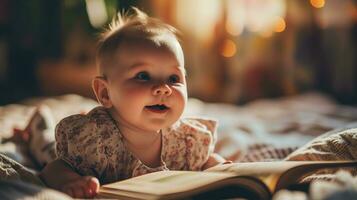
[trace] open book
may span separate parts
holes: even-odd
[[[357,161],[281,161],[277,162],[236,163],[216,166],[203,171],[161,171],[148,174],[109,184],[103,185],[100,189],[98,197],[107,198],[132,199],[213,199],[236,198],[259,199],[271,199],[272,195],[277,191],[284,188],[288,188],[297,183],[305,177],[320,169],[333,168],[357,167]]]

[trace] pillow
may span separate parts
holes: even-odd
[[[0,180],[0,199],[5,200],[21,199],[32,200],[73,200],[72,198],[64,193],[48,188],[42,187],[32,184],[20,181],[6,181]]]
[[[16,135],[20,136],[27,144],[28,152],[33,159],[40,168],[44,167],[46,164],[52,161],[56,158],[55,147],[55,136],[54,138],[55,120],[50,109],[45,105],[41,105],[36,109],[31,117],[27,126],[24,130],[16,130]]]
[[[357,160],[357,123],[353,123],[343,128],[337,129],[326,133],[314,139],[289,155],[285,160],[290,161],[318,161],[323,160],[327,161],[350,160]],[[334,180],[334,175],[338,169],[328,169],[320,170],[312,175],[305,178],[302,182],[307,182],[318,179]],[[357,176],[357,167],[352,168],[346,168],[353,176]]]
[[[21,181],[41,186],[45,186],[44,185],[40,179],[36,176],[34,172],[25,167],[17,162],[1,153],[0,154],[0,181],[10,180],[13,181]]]
[[[346,128],[339,129],[328,132],[314,139],[289,155],[286,159],[287,160],[303,161],[308,160],[357,160],[357,122],[354,127],[349,126]]]
[[[41,105],[35,109],[26,127],[23,129],[14,128],[14,135],[12,139],[14,143],[15,141],[17,146],[23,146],[25,154],[29,156],[32,161],[35,162],[35,166],[29,166],[36,168],[41,168],[56,158],[55,147],[55,135],[54,137],[55,122],[54,118],[49,107],[45,105]],[[22,164],[27,164],[26,162]]]
[[[55,124],[65,117],[73,114],[84,113],[99,105],[98,103],[92,99],[72,94],[71,94],[61,96],[37,98],[32,98],[24,101],[19,104],[9,104],[11,105],[0,106],[0,151],[20,163],[32,169],[38,170],[51,160],[53,160],[54,154],[54,130]]]

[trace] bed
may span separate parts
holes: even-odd
[[[191,97],[183,116],[201,116],[213,118],[219,121],[217,145],[215,151],[232,161],[237,162],[271,161],[286,159],[293,152],[315,138],[329,131],[357,127],[357,108],[338,104],[332,98],[317,92],[309,92],[301,95],[271,99],[261,99],[241,106],[219,103],[208,103]],[[15,180],[43,186],[36,177],[31,175],[36,173],[47,163],[54,159],[55,155],[51,148],[54,143],[53,129],[56,123],[65,116],[77,113],[85,113],[97,105],[97,101],[77,95],[71,94],[56,97],[38,98],[31,98],[20,103],[0,106],[0,152],[2,156],[0,160],[1,168],[1,180]],[[24,134],[24,129],[34,130],[29,134]],[[285,199],[285,195],[280,195],[274,199]]]

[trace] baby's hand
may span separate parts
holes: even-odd
[[[74,180],[72,182],[68,183],[61,188],[61,191],[75,198],[91,198],[98,194],[100,184],[97,178],[89,176],[85,176]]]

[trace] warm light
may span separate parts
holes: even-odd
[[[215,27],[217,23],[222,15],[222,11],[221,9],[222,5],[222,1],[212,0],[194,0],[196,1],[188,0],[180,0],[175,2],[176,14],[176,18],[181,30],[190,34],[197,40],[201,42],[206,42],[210,40],[214,37],[214,33]]]
[[[108,17],[104,0],[86,0],[86,8],[90,23],[93,27],[98,28],[104,25],[106,22],[108,18]]]
[[[243,32],[245,20],[246,11],[245,11],[243,2],[242,1],[232,0],[228,0],[227,2],[226,0],[227,6],[227,17],[225,27],[227,32],[232,35],[234,36],[238,36],[239,35]]]
[[[268,30],[266,31],[260,32],[260,35],[265,38],[268,38],[272,36],[273,34],[274,33],[270,30]]]
[[[244,23],[244,29],[248,30],[252,32],[260,33],[265,32],[268,30],[274,31],[276,24],[276,16],[284,17],[286,14],[286,0],[243,0],[247,3],[244,4],[245,8],[246,15]]]
[[[283,18],[279,17],[277,20],[274,31],[277,32],[283,32],[285,30],[286,26],[285,20]]]
[[[325,3],[325,0],[310,0],[311,5],[316,8],[320,8],[324,7]]]
[[[237,50],[236,45],[232,40],[226,39],[223,43],[221,51],[222,56],[227,57],[231,57],[235,55]]]
[[[243,26],[238,26],[231,23],[227,21],[226,26],[226,28],[225,26],[227,32],[232,35],[235,36],[236,36],[240,35],[243,31]]]

